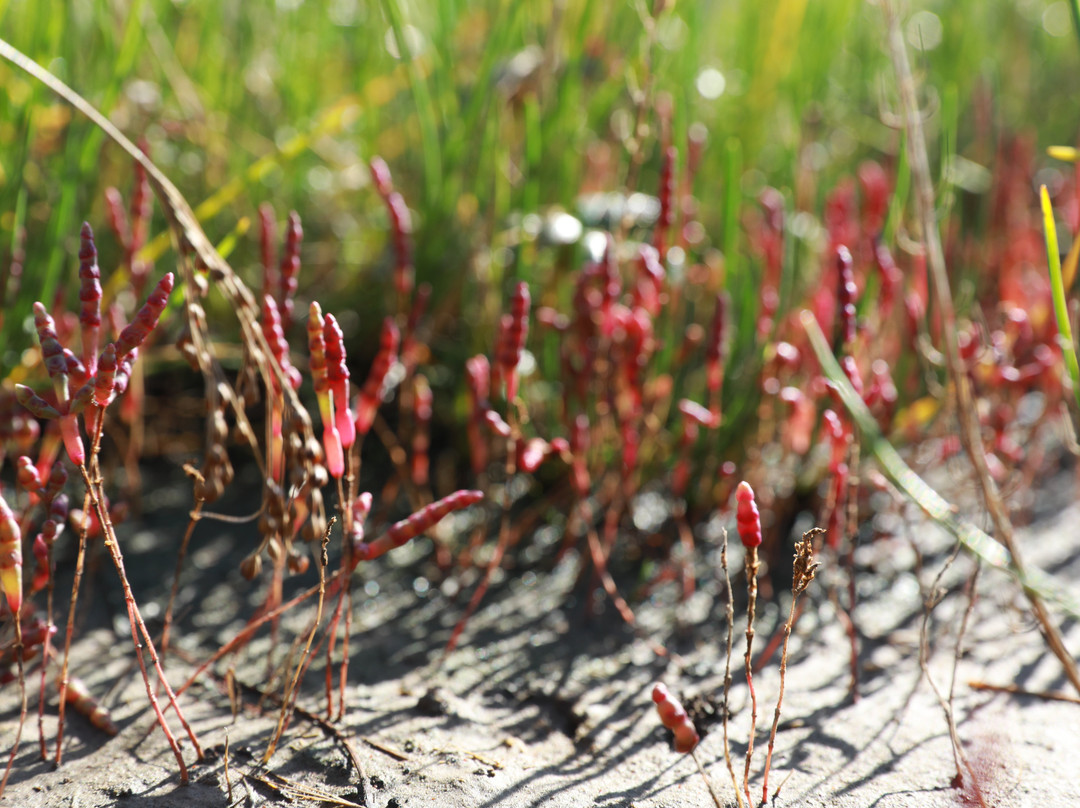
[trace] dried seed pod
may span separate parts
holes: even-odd
[[[360,543],[356,549],[357,560],[371,560],[382,555],[391,549],[401,546],[411,539],[429,530],[451,512],[473,505],[483,499],[483,492],[474,490],[460,490],[425,507],[391,526],[386,533],[370,544]]]
[[[754,492],[748,482],[742,480],[736,489],[737,511],[737,527],[740,538],[744,546],[748,548],[758,547],[762,540],[762,531],[759,511],[755,501]]]
[[[91,694],[86,685],[79,679],[71,676],[68,680],[65,695],[65,700],[76,712],[83,716],[97,729],[110,736],[116,736],[119,731],[108,710],[101,705]]]
[[[262,560],[260,555],[256,554],[252,554],[244,558],[240,565],[240,571],[243,577],[248,580],[254,580],[260,574],[262,566]]]
[[[663,683],[655,683],[652,690],[652,697],[662,724],[674,734],[675,744],[675,750],[680,753],[689,753],[696,747],[700,740],[700,736],[682,705],[669,691]]]

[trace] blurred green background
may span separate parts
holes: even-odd
[[[656,190],[659,158],[655,105],[672,101],[672,140],[683,151],[691,125],[702,124],[708,137],[694,187],[704,231],[701,251],[723,250],[730,268],[740,267],[739,212],[765,183],[781,187],[795,206],[815,215],[827,190],[868,156],[893,165],[901,142],[882,114],[895,106],[881,10],[864,0],[696,2],[550,0],[358,0],[246,2],[0,0],[0,35],[85,95],[132,138],[145,138],[151,155],[194,205],[218,195],[203,224],[213,240],[223,239],[264,200],[273,203],[280,222],[291,208],[302,213],[305,231],[300,297],[317,296],[334,309],[356,308],[361,316],[347,321],[354,336],[372,335],[393,301],[387,211],[370,185],[366,162],[375,153],[385,157],[415,217],[418,278],[435,286],[435,311],[451,312],[472,282],[498,281],[505,272],[543,283],[544,262],[513,251],[522,214],[577,209],[582,191]],[[1075,111],[1060,99],[1080,69],[1069,5],[1061,0],[999,0],[979,2],[912,3],[902,9],[938,159],[957,153],[992,171],[985,144],[1002,132],[1029,132],[1041,146],[1075,141]],[[119,254],[105,226],[104,189],[113,184],[130,196],[130,162],[95,129],[17,70],[0,64],[0,266],[6,272],[13,227],[23,216],[27,237],[23,290],[6,306],[2,363],[9,368],[30,340],[22,314],[75,276],[79,223],[85,218],[97,227],[105,277]],[[232,255],[237,268],[257,278],[258,242],[254,227]],[[936,169],[943,185],[956,179]]]

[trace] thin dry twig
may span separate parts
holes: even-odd
[[[785,687],[788,653],[788,645],[792,629],[797,616],[796,605],[800,596],[806,589],[814,578],[820,563],[814,561],[814,543],[817,536],[825,533],[823,529],[815,527],[803,534],[802,540],[796,544],[792,587],[791,591],[793,596],[787,620],[784,627],[784,637],[780,668],[780,679],[779,692],[769,739],[767,755],[764,770],[762,803],[768,802],[768,778],[780,716]]]
[[[726,641],[725,670],[723,689],[722,717],[724,757],[734,788],[738,808],[743,808],[742,796],[733,764],[730,750],[728,724],[729,718],[729,698],[732,681],[731,662],[733,647],[734,621],[733,596],[729,574],[727,551],[728,551],[728,535],[725,527],[722,531],[721,560],[721,573],[725,591]]]
[[[989,472],[980,434],[977,408],[973,399],[969,381],[960,358],[956,318],[935,209],[935,198],[922,122],[916,97],[916,91],[898,14],[890,0],[882,0],[888,28],[889,49],[897,79],[899,99],[902,105],[916,206],[919,216],[929,269],[934,280],[935,291],[942,318],[946,364],[956,397],[961,441],[972,464],[998,540],[1007,548],[1041,631],[1049,647],[1062,664],[1069,681],[1080,693],[1080,673],[1041,597],[1027,582],[1026,568],[1018,551],[1012,524],[997,487]]]

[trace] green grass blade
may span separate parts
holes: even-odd
[[[1044,184],[1040,189],[1040,197],[1043,215],[1044,231],[1052,293],[1054,312],[1060,336],[1060,342],[1066,366],[1071,382],[1078,409],[1080,411],[1080,364],[1077,359],[1075,344],[1072,333],[1062,274],[1059,246],[1055,222],[1047,188]]]
[[[398,0],[383,0],[383,7],[394,36],[400,58],[406,68],[420,126],[425,197],[436,202],[441,199],[442,172],[442,160],[434,105],[427,82],[411,50],[405,31],[405,21]]]
[[[878,461],[887,477],[934,521],[957,538],[964,547],[986,564],[1009,573],[1026,589],[1056,603],[1073,617],[1080,617],[1080,600],[1045,574],[1029,566],[1026,575],[1021,576],[1013,565],[1011,555],[1007,549],[979,528],[956,515],[956,509],[913,471],[881,432],[873,416],[840,368],[814,315],[808,311],[802,311],[801,322],[824,374],[834,385],[845,407],[861,433],[862,443]]]

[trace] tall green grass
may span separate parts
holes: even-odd
[[[305,221],[304,278],[364,310],[389,283],[385,210],[367,186],[366,159],[382,153],[416,215],[418,278],[434,283],[437,301],[456,294],[474,256],[504,235],[517,214],[575,205],[590,148],[608,143],[619,168],[614,180],[626,175],[625,121],[635,118],[635,88],[674,98],[673,139],[681,147],[692,122],[705,123],[710,138],[695,186],[710,243],[733,253],[728,267],[753,268],[739,257],[740,212],[764,182],[790,189],[809,164],[817,201],[864,156],[898,160],[899,139],[878,114],[893,103],[878,10],[861,0],[766,0],[722,3],[678,1],[652,25],[648,2],[566,2],[355,0],[202,3],[11,0],[0,3],[0,36],[51,68],[134,136],[146,135],[153,156],[194,204],[233,182],[236,193],[206,226],[212,237],[224,237],[263,200],[301,211]],[[93,129],[8,66],[0,66],[0,244],[10,243],[17,197],[27,194],[27,278],[5,326],[0,364],[9,368],[27,339],[21,328],[32,299],[48,298],[72,270],[79,219],[103,223],[103,188],[129,186],[129,166]],[[977,87],[991,90],[998,124],[1011,130],[1037,126],[1040,142],[1072,142],[1074,122],[1050,89],[1062,86],[1077,69],[1074,41],[1048,32],[1044,3],[927,3],[939,23],[939,40],[918,59],[927,87],[950,87],[943,99],[925,99],[952,152],[961,153],[975,139],[970,104]],[[654,189],[658,162],[654,129],[642,141],[641,190]],[[725,91],[715,99],[699,93],[698,78],[705,67],[721,71]],[[319,127],[329,109],[350,109],[297,153],[286,144]],[[511,68],[526,49],[538,56],[537,72],[514,82]],[[536,267],[519,258],[513,271],[528,276]],[[912,29],[911,40],[926,43],[934,31]],[[102,237],[103,267],[116,256]]]

